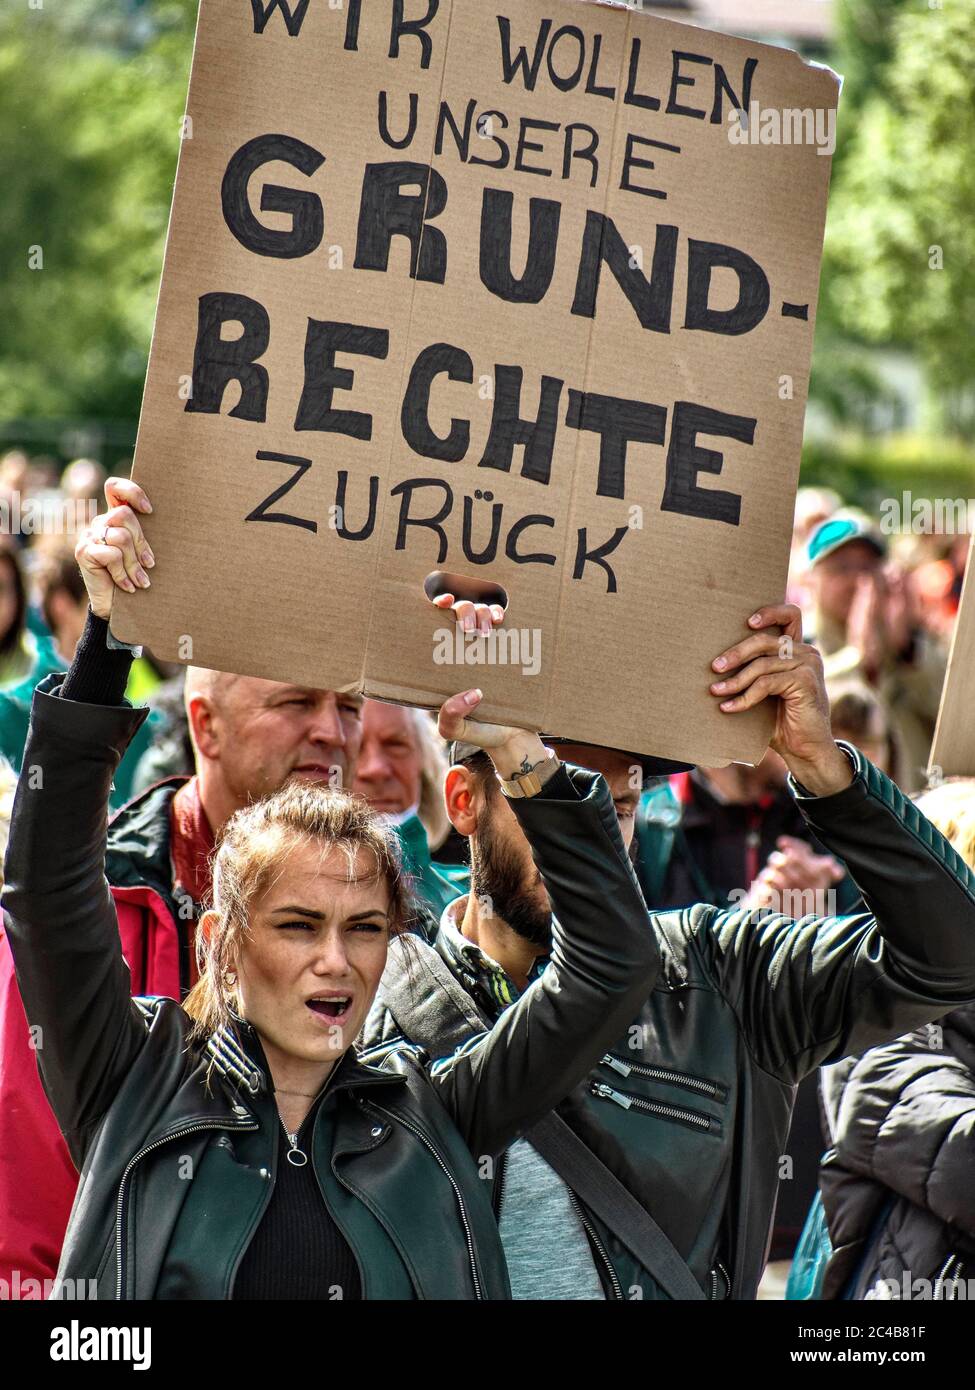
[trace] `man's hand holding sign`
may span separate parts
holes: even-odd
[[[802,641],[802,614],[794,604],[765,606],[748,619],[752,634],[714,659],[711,666],[722,675],[709,687],[724,712],[734,714],[756,707],[763,700],[774,698],[775,730],[769,746],[782,756],[794,777],[814,796],[826,796],[851,784],[853,766],[832,737],[822,658],[816,648]]]

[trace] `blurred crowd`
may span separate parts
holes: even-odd
[[[856,746],[910,796],[925,794],[925,811],[972,868],[975,864],[975,781],[940,786],[927,767],[969,546],[969,535],[887,534],[878,520],[824,487],[798,493],[787,596],[803,610],[806,635],[824,655],[834,735]],[[916,1237],[949,1265],[961,1248],[975,1247],[975,1219],[939,1217],[917,1166],[941,1123],[936,1077],[928,1080],[932,1102],[915,1118],[920,1132],[912,1150],[910,1119],[901,1118],[900,1151],[883,1182],[870,1168],[870,1140],[858,1126],[857,1098],[867,1097],[878,1131],[901,1095],[883,1090],[891,1065],[917,1070],[930,1042],[892,1044],[898,1055],[856,1059],[821,1086],[816,1076],[802,1083],[782,1173],[768,1289],[777,1296],[817,1190],[824,1147],[823,1195],[813,1210],[835,1245],[860,1251],[854,1264],[833,1261],[825,1296],[840,1296],[855,1271],[863,1298],[880,1272],[897,1273],[890,1250],[918,1210],[925,1212]],[[635,813],[634,858],[648,903],[656,909],[696,903],[766,906],[793,916],[856,912],[860,894],[842,866],[813,841],[789,793],[785,763],[770,751],[758,767],[698,768],[669,778],[648,777]],[[94,460],[79,458],[62,470],[54,461],[11,450],[0,461],[0,513],[10,521],[0,540],[0,820],[6,824],[27,732],[33,688],[44,676],[68,668],[85,625],[88,600],[73,554],[78,533],[101,508],[106,471]],[[354,790],[395,824],[420,894],[437,917],[468,885],[467,843],[449,824],[442,791],[448,751],[424,712],[367,700],[351,712],[356,726],[345,763]],[[223,695],[215,684],[144,653],[133,665],[126,696],[153,711],[129,748],[115,781],[112,803],[133,824],[162,783],[184,786],[208,761],[208,720]],[[975,1027],[963,1009],[939,1035],[939,1067],[951,1055],[944,1083],[958,1095],[957,1071],[964,1072],[969,1122],[975,1114]],[[248,727],[248,705],[236,694],[236,737],[257,764],[263,757],[259,726]],[[206,888],[192,864],[186,872],[191,888]],[[202,852],[212,845],[212,835],[196,836]],[[873,1254],[865,1264],[861,1248],[869,1237]],[[822,1268],[810,1295],[823,1294]],[[898,1162],[906,1175],[898,1191]]]

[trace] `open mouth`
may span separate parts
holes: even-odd
[[[334,996],[330,997],[315,997],[306,1001],[307,1006],[313,1013],[331,1022],[341,1021],[348,1015],[352,1001],[352,996]]]

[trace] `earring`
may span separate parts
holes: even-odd
[[[231,988],[236,985],[237,981],[236,973],[228,970],[225,970],[223,976],[223,980],[226,987]]]

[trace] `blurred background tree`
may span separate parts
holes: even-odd
[[[3,332],[0,336],[0,419],[96,417],[133,424],[138,416],[180,135],[196,7],[192,0],[126,6],[110,0],[73,0],[73,4],[0,15],[0,157],[4,195],[0,203],[0,257],[4,278]]]
[[[886,72],[895,53],[895,25],[902,15],[918,8],[919,0],[837,0],[835,21],[837,66],[844,79],[842,106],[843,127],[847,132],[851,128],[854,116],[869,98],[882,88]],[[928,0],[920,0],[926,7]]]
[[[101,433],[97,451],[109,462],[130,451],[139,409],[180,135],[197,0],[72,0],[70,4],[0,14],[0,163],[5,187],[0,209],[0,248],[5,294],[0,350],[0,440],[63,454],[77,449],[58,434],[60,421],[88,421]],[[834,0],[834,48],[829,60],[844,75],[813,365],[806,467],[817,474],[886,467],[884,438],[892,433],[937,434],[975,443],[975,364],[970,342],[975,296],[975,0]],[[971,488],[971,447],[937,452],[939,475],[954,460]],[[889,469],[899,477],[908,456],[923,465],[926,447],[916,439],[894,450]]]
[[[926,0],[840,0],[836,62],[845,79],[839,122],[841,139],[831,192],[811,394],[836,423],[871,429],[877,420],[899,426],[896,392],[882,369],[883,358],[862,350],[870,345],[915,355],[922,376],[919,422],[930,430],[975,439],[975,356],[971,348],[975,293],[975,259],[972,254],[975,195],[975,5],[945,2],[931,9]]]

